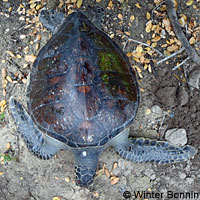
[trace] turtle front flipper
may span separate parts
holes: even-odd
[[[40,13],[39,17],[41,22],[44,27],[53,33],[53,34],[57,32],[57,31],[63,23],[65,19],[65,17],[63,13],[59,12],[58,12],[55,10],[47,10],[43,9]]]
[[[123,134],[119,136],[118,141],[121,141],[114,144],[115,147],[117,151],[124,159],[139,163],[144,162],[149,163],[147,162],[163,164],[180,162],[188,160],[194,156],[197,152],[197,150],[193,147],[188,145],[180,147],[182,146],[173,145],[167,142],[163,141],[159,141],[141,138],[134,139],[132,138],[128,139],[128,135],[124,132]],[[127,131],[128,133],[128,130],[124,130]]]
[[[76,184],[80,186],[87,187],[93,183],[93,180],[96,174],[96,170],[97,170],[99,156],[102,151],[102,148],[97,148],[95,149],[92,148],[88,149],[76,150],[74,151],[75,161],[75,174]]]
[[[43,159],[49,159],[55,155],[57,151],[58,151],[63,148],[64,148],[64,144],[54,139],[49,137],[48,135],[44,135],[35,125],[30,116],[20,103],[16,101],[12,96],[10,99],[9,105],[9,109],[12,116],[19,132],[24,139],[26,143],[27,148],[34,153],[34,154]]]

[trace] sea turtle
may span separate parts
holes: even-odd
[[[113,146],[118,154],[127,160],[135,162],[151,162],[164,164],[169,163],[181,162],[187,160],[195,155],[196,149],[189,145],[181,147],[172,145],[164,141],[159,141],[140,138],[135,139],[131,138],[128,139],[129,132],[129,128],[135,117],[139,104],[140,94],[138,85],[135,74],[126,56],[115,42],[102,31],[93,24],[83,12],[79,11],[75,12],[64,18],[64,15],[55,11],[42,10],[40,18],[44,26],[53,31],[53,36],[41,50],[33,65],[30,77],[30,82],[27,89],[28,107],[27,111],[14,97],[10,97],[10,112],[18,128],[18,131],[23,137],[29,150],[42,159],[47,159],[51,158],[61,149],[67,149],[74,153],[75,161],[75,174],[76,184],[87,187],[92,183],[97,170],[98,160],[103,150],[109,146]]]

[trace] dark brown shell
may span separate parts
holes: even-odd
[[[65,21],[61,28],[49,41],[41,50],[33,66],[28,91],[28,96],[30,100],[28,106],[29,112],[39,129],[51,136],[67,144],[72,147],[79,147],[103,145],[120,132],[132,122],[137,111],[139,100],[139,91],[134,71],[131,69],[127,58],[117,45],[104,33],[97,28],[81,12],[77,12],[70,15]]]

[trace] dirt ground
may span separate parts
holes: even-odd
[[[167,199],[166,194],[170,191],[174,193],[173,197],[168,199],[187,199],[180,195],[180,193],[190,192],[191,199],[200,199],[200,152],[194,158],[187,162],[172,165],[138,164],[123,160],[115,152],[112,148],[108,148],[102,155],[99,163],[101,168],[106,167],[113,177],[119,177],[118,183],[112,185],[109,178],[100,170],[91,190],[74,185],[74,162],[73,157],[70,152],[64,151],[60,151],[55,158],[45,161],[38,159],[31,153],[27,149],[23,141],[18,135],[10,126],[11,122],[9,116],[7,107],[4,112],[5,116],[1,113],[0,126],[0,153],[1,157],[0,170],[0,200],[57,200],[88,199],[115,200],[126,199],[123,195],[126,190],[132,194],[131,199],[137,199],[134,195],[134,191],[141,191],[156,192],[161,195],[163,192],[164,196],[152,196],[152,199]],[[199,150],[200,146],[199,136],[200,132],[200,94],[199,89],[187,85],[191,74],[200,67],[189,60],[179,69],[172,71],[172,68],[178,63],[182,62],[187,56],[184,50],[182,53],[159,65],[152,64],[152,73],[144,69],[142,64],[130,58],[132,65],[137,65],[142,71],[139,76],[139,83],[141,88],[141,102],[137,116],[131,128],[131,135],[158,139],[163,141],[166,130],[173,128],[182,128],[186,130],[188,143]],[[3,89],[0,90],[0,101],[4,100],[8,101],[11,95],[22,101],[25,106],[26,77],[31,70],[31,64],[25,61],[25,55],[37,55],[39,51],[36,46],[39,44],[40,48],[44,46],[48,39],[48,31],[34,32],[34,28],[37,27],[37,23],[25,23],[25,18],[34,19],[33,15],[27,16],[27,11],[31,5],[25,0],[15,1],[9,0],[0,2],[0,68],[6,68],[7,75],[16,81],[14,83],[8,82],[6,86],[6,96],[3,96]],[[124,35],[138,41],[145,42],[152,39],[152,32],[145,32],[148,11],[152,17],[152,11],[156,5],[153,1],[142,1],[130,0],[120,4],[120,1],[111,1],[103,0],[98,4],[105,8],[106,14],[103,30],[109,34],[123,48],[127,39]],[[200,23],[199,0],[195,0],[192,5],[187,5],[185,1],[178,0],[178,15],[183,14],[187,17],[188,23],[195,19],[197,23],[196,28]],[[158,41],[155,48],[164,53],[164,47],[160,46],[174,37],[167,33],[164,38]],[[124,49],[124,53],[133,52],[139,44],[132,42],[128,42]],[[164,15],[154,17],[154,23],[159,23],[166,16],[166,12],[158,11]],[[96,1],[83,0],[82,8],[90,4],[95,5]],[[156,105],[160,108],[159,112],[153,114],[152,107]],[[152,57],[158,61],[163,58],[155,54]],[[199,198],[191,195],[198,192]],[[117,163],[116,169],[113,169],[113,163]],[[134,15],[134,20],[131,22],[129,18]],[[187,38],[191,37],[190,33],[187,33]],[[42,39],[39,38],[38,34],[42,34]],[[41,1],[35,1],[37,6]],[[117,14],[121,13],[123,18]],[[22,7],[26,8],[25,13]],[[145,199],[150,199],[148,195]],[[18,75],[14,75],[17,71]]]

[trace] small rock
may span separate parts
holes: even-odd
[[[146,170],[145,170],[144,174],[150,178],[152,180],[154,180],[156,177],[155,173],[152,169],[148,169]]]
[[[186,178],[186,174],[182,172],[179,172],[179,175],[180,179],[185,179]]]
[[[188,103],[189,99],[188,93],[187,92],[184,87],[180,87],[178,91],[178,101],[180,106],[182,106]]]
[[[151,109],[147,108],[145,111],[146,116],[147,115],[151,114]]]
[[[188,84],[194,88],[195,88],[199,89],[200,87],[200,70],[198,69],[196,70],[195,70],[189,74],[189,79]]]
[[[190,177],[186,178],[187,185],[188,184],[192,184],[194,181],[194,179]]]
[[[176,129],[171,129],[166,132],[165,135],[165,139],[171,143],[175,145],[179,145],[182,146],[186,144],[187,142],[186,132],[185,129],[180,129],[174,128]]]
[[[156,94],[155,94],[159,101],[163,103],[165,105],[169,107],[173,107],[177,105],[176,94],[177,88],[172,86],[171,87],[169,86],[170,87],[159,88],[156,92]]]
[[[157,105],[153,105],[155,106],[152,106],[151,111],[156,114],[161,115],[162,115],[163,110]]]

